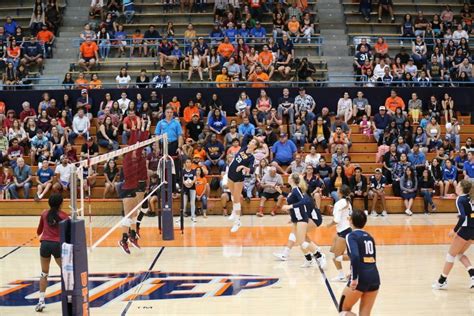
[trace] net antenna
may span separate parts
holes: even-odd
[[[71,175],[71,206],[73,219],[79,217],[83,218],[85,209],[84,204],[84,183],[83,170],[86,168],[103,163],[115,158],[120,157],[127,153],[134,151],[140,148],[145,148],[151,144],[161,142],[163,146],[163,154],[159,161],[156,174],[161,175],[166,174],[166,165],[164,161],[169,160],[171,161],[174,169],[174,163],[172,158],[168,153],[168,137],[166,133],[162,135],[154,135],[149,139],[126,147],[91,158],[89,157],[73,165],[73,171]],[[91,251],[98,246],[119,227],[121,223],[120,221],[112,227],[99,239],[95,243],[91,243],[93,239],[92,234],[93,234],[91,222],[92,222],[92,216],[89,207],[89,236],[90,241],[89,246]],[[168,183],[169,179],[161,178],[162,182],[145,196],[143,200],[138,203],[124,218],[129,218],[139,210],[144,201],[149,199],[152,196],[164,185]],[[78,203],[78,190],[79,192],[79,206]],[[146,166],[139,166],[144,168]]]

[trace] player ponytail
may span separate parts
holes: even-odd
[[[301,189],[303,193],[307,192],[308,187],[303,175],[298,173],[292,173],[291,176],[293,183]]]
[[[350,194],[351,194],[351,190],[349,186],[344,184],[340,187],[340,193],[343,199],[344,198],[350,205],[351,201]]]
[[[469,180],[463,179],[462,181],[461,179],[460,185],[462,193],[463,194],[469,194],[471,199],[474,197],[474,190],[472,190],[473,187],[471,182]]]
[[[59,213],[61,206],[63,202],[63,198],[61,194],[57,193],[53,193],[49,198],[48,203],[50,207],[50,208],[47,215],[47,222],[49,226],[56,226],[61,220],[58,213]]]

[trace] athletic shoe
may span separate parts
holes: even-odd
[[[446,290],[448,288],[447,281],[446,281],[443,283],[442,284],[437,281],[434,284],[433,282],[432,288],[436,290]]]
[[[34,199],[37,203],[38,202],[41,200],[38,194],[35,194]]]
[[[273,253],[273,255],[281,261],[287,261],[288,259],[288,258],[285,254],[281,253]]]
[[[196,223],[197,219],[196,221],[196,217],[191,217],[191,221],[195,223]]]
[[[308,260],[304,260],[306,261],[299,267],[303,268],[306,268],[315,267],[317,264],[315,260],[313,259],[309,261]]]
[[[35,307],[35,311],[38,312],[42,312],[46,306],[44,301],[40,301]]]
[[[405,210],[405,214],[409,215],[407,216],[412,216],[413,214],[413,212],[411,210],[407,209]]]
[[[470,289],[474,289],[474,276],[472,277],[471,278],[471,282]]]
[[[275,216],[276,214],[274,210],[271,211],[271,216]]]
[[[381,214],[382,217],[387,217],[388,215],[387,211],[385,210],[383,210]]]
[[[378,215],[376,211],[374,210],[371,211],[371,216],[373,217],[377,217]]]
[[[264,215],[264,213],[260,211],[255,214],[259,217],[263,217]]]
[[[325,268],[327,264],[327,262],[325,254],[320,252],[321,254],[322,255],[318,258],[315,258],[317,262],[321,268],[321,269],[325,269]]]
[[[131,237],[129,238],[131,245],[138,249],[140,249],[141,248],[138,243],[138,239],[135,237]]]
[[[234,221],[235,219],[235,214],[233,210],[228,218],[229,221]]]
[[[125,241],[121,240],[118,242],[120,249],[121,247],[122,251],[126,253],[126,254],[130,254],[130,250],[128,244],[128,242],[123,242]]]
[[[338,276],[337,276],[331,279],[331,282],[347,282],[347,278],[344,276],[340,275]]]
[[[368,216],[369,216],[369,214],[368,210],[364,210],[365,215]]]
[[[234,233],[238,231],[241,225],[241,224],[240,220],[236,220],[233,225],[231,229],[231,233]]]

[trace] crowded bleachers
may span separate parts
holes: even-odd
[[[431,100],[401,99],[393,92],[383,105],[375,106],[360,93],[356,96],[345,94],[338,102],[338,109],[333,113],[327,108],[315,105],[318,101],[317,95],[308,95],[304,89],[289,94],[283,89],[280,98],[271,98],[262,90],[258,99],[249,99],[244,92],[235,101],[235,111],[224,111],[218,98],[198,91],[195,98],[188,100],[177,96],[161,101],[156,91],[138,98],[129,98],[124,89],[120,98],[114,101],[108,93],[102,100],[95,100],[100,112],[92,114],[87,90],[83,89],[81,96],[76,100],[53,100],[46,92],[38,105],[24,102],[22,112],[16,112],[3,105],[0,141],[3,165],[0,173],[1,197],[5,199],[27,198],[38,201],[31,206],[39,209],[49,192],[61,190],[60,179],[63,167],[87,157],[86,152],[94,156],[125,145],[131,121],[142,121],[142,126],[153,134],[160,133],[156,127],[163,118],[165,108],[173,112],[170,120],[179,120],[183,129],[180,162],[190,159],[203,170],[210,188],[208,195],[208,215],[224,208],[227,195],[221,181],[227,164],[232,158],[232,153],[254,136],[264,144],[257,155],[257,163],[254,177],[249,177],[244,194],[247,200],[244,204],[244,212],[265,214],[278,212],[272,199],[262,202],[263,176],[273,168],[285,184],[290,172],[301,172],[307,174],[310,191],[320,208],[324,210],[338,198],[333,193],[343,183],[356,185],[353,189],[361,198],[354,197],[357,207],[382,214],[405,211],[409,215],[415,211],[453,211],[452,202],[455,197],[455,181],[465,178],[472,179],[474,163],[472,137],[474,125],[470,125],[470,116],[461,114],[456,105],[447,98],[439,108],[432,108]],[[105,177],[111,173],[102,165],[88,175],[92,202],[117,201],[117,190],[114,185],[120,181],[115,172],[110,180]],[[406,180],[404,174],[406,168],[412,169],[418,180],[410,183],[417,193],[412,205],[404,206]],[[39,172],[44,162],[48,162],[51,175],[48,193],[38,195]],[[420,189],[425,168],[429,176],[429,195],[435,205],[423,205],[424,190]],[[358,166],[368,185],[358,189],[354,175]],[[375,187],[383,182],[384,204],[372,204],[375,197],[381,198],[380,192],[375,195]],[[152,148],[148,157],[149,161],[160,154],[158,148]],[[210,156],[217,147],[218,161]],[[123,162],[119,159],[115,162],[119,170]],[[23,164],[27,165],[27,172],[22,174]],[[175,190],[175,198],[179,198],[179,189]],[[333,176],[337,170],[343,172],[338,176]],[[70,193],[63,187],[65,197]],[[27,182],[29,191],[23,190]]]
[[[415,2],[409,1],[394,1],[391,5],[380,8],[377,4],[369,5],[367,1],[363,0],[359,3],[343,1],[347,30],[354,56],[354,72],[365,86],[376,86],[380,85],[391,86],[468,86],[473,79],[472,58],[469,46],[472,42],[472,10],[469,4],[462,1],[451,1],[446,4],[430,1]],[[366,58],[368,63],[364,65]],[[380,63],[383,58],[384,62]]]
[[[121,66],[125,66],[131,79],[135,80],[142,70],[146,68],[151,79],[159,74],[162,66],[172,82],[194,82],[204,81],[212,85],[233,56],[230,70],[218,79],[231,82],[228,86],[255,80],[253,75],[258,65],[264,66],[262,72],[268,75],[271,82],[307,82],[322,81],[326,80],[327,66],[322,54],[322,41],[319,36],[318,18],[314,2],[295,2],[295,6],[287,5],[269,7],[263,2],[244,3],[237,5],[223,1],[210,2],[183,7],[172,4],[144,1],[133,5],[114,8],[110,10],[105,9],[91,8],[89,22],[74,44],[79,50],[88,35],[97,45],[96,52],[86,52],[86,60],[93,59],[91,67],[81,62],[84,58],[80,52],[77,62],[71,65],[70,74],[73,82],[78,77],[80,71],[85,71],[85,78],[89,81],[92,74],[96,75],[105,86],[116,83]],[[226,35],[229,43],[235,48],[219,49]],[[270,56],[261,53],[267,44]],[[192,52],[195,46],[198,51],[193,59]],[[291,14],[298,18],[291,22]],[[166,62],[159,61],[166,58]]]
[[[54,0],[42,1],[15,1],[5,0],[0,3],[0,73],[2,73],[2,83],[5,89],[14,89],[16,86],[22,89],[29,88],[36,82],[40,82],[43,71],[44,63],[53,57],[53,48],[55,37],[62,22],[62,14],[65,6],[62,2]]]

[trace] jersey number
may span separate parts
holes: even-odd
[[[370,240],[366,240],[364,241],[365,247],[365,253],[369,255],[373,255],[374,253],[374,249],[373,242]]]
[[[241,163],[243,159],[239,156],[238,156],[235,158],[238,163]]]

